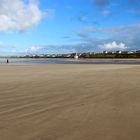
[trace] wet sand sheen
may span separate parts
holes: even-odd
[[[139,87],[140,79],[140,66],[136,65],[65,65],[55,64],[53,65],[1,65],[0,68],[0,140],[77,140],[136,140],[140,139],[140,86]]]

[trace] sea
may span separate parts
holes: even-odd
[[[55,58],[8,58],[10,64],[133,64],[135,65],[140,64],[140,59],[71,59]],[[7,62],[7,58],[0,58],[0,64],[5,64]]]

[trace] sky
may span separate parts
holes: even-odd
[[[11,0],[0,0],[0,55],[12,55],[35,54],[51,54],[68,53],[97,52],[101,52],[105,50],[109,51],[122,50],[126,51],[131,50],[140,50],[140,0]]]

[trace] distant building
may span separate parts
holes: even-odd
[[[128,54],[135,54],[135,51],[129,51]]]
[[[128,51],[122,51],[122,54],[128,54]]]
[[[137,50],[136,53],[139,54],[140,54],[140,50]]]
[[[74,57],[76,59],[80,58],[79,57],[77,54],[77,52]]]
[[[116,50],[116,54],[122,54],[122,51],[118,50],[117,52]]]
[[[108,51],[103,51],[103,54],[108,54]]]

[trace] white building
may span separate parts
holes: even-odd
[[[77,52],[74,57],[76,59],[80,58],[79,57],[77,54]]]

